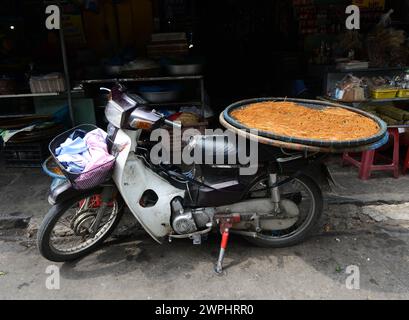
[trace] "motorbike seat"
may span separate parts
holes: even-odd
[[[194,156],[194,152],[199,152],[200,159],[202,164],[227,165],[239,164],[238,157],[238,146],[230,141],[228,135],[210,135],[206,136],[198,135],[191,138],[188,146],[191,156]],[[259,163],[263,163],[272,161],[276,161],[281,158],[287,158],[291,161],[291,157],[285,156],[280,148],[273,147],[269,145],[258,144],[257,153]],[[253,152],[250,148],[248,140],[244,151],[248,157],[249,152]],[[301,154],[296,154],[297,158]]]
[[[230,142],[227,135],[208,135],[206,136],[198,135],[191,138],[188,146],[191,156],[195,155],[195,157],[198,156],[202,160],[202,164],[229,164],[229,159],[236,161],[237,157],[237,148],[235,144]]]

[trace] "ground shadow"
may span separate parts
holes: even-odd
[[[340,235],[319,235],[312,237],[302,244],[293,247],[279,249],[259,248],[254,246],[239,236],[232,236],[226,256],[224,277],[228,278],[229,274],[250,273],[259,264],[266,267],[266,272],[283,272],[288,266],[288,259],[300,259],[316,271],[324,275],[341,286],[345,285],[346,275],[345,271],[348,265],[358,265],[361,270],[361,289],[373,291],[401,293],[403,287],[409,287],[405,268],[409,254],[406,241],[396,238],[385,231],[375,230],[366,232]],[[202,272],[203,277],[210,279],[218,277],[213,270],[213,265],[217,260],[220,236],[216,234],[210,235],[207,241],[200,246],[192,246],[191,240],[178,240],[160,245],[143,232],[139,232],[132,236],[109,241],[96,252],[80,260],[62,265],[61,272],[62,277],[69,279],[78,279],[97,278],[102,276],[131,274],[137,271],[142,273],[144,277],[153,281],[167,281],[175,279],[187,279]]]

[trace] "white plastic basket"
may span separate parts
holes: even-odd
[[[65,81],[62,74],[58,73],[52,73],[42,76],[32,76],[29,81],[30,88],[32,93],[44,93],[63,92],[66,90]]]

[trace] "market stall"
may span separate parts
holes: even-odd
[[[299,1],[297,9],[304,38],[304,46],[310,53],[308,72],[309,76],[319,80],[322,84],[321,92],[316,91],[315,95],[319,100],[353,106],[377,116],[384,120],[387,125],[391,137],[389,145],[378,151],[364,152],[357,157],[349,153],[345,153],[342,160],[343,164],[351,164],[359,168],[359,177],[365,180],[369,178],[372,171],[392,171],[394,176],[399,178],[400,162],[406,157],[403,167],[405,172],[407,167],[408,152],[405,138],[407,134],[408,123],[406,119],[409,110],[408,81],[409,48],[407,43],[406,32],[405,6],[388,9],[386,1],[377,1],[368,6],[357,2],[361,10],[360,30],[347,31],[337,28],[337,24],[332,25],[331,32],[315,32],[319,29],[328,28],[327,18],[331,15],[327,14],[328,7],[317,3],[320,1]],[[338,2],[331,14],[342,8],[342,4]],[[381,165],[375,161],[381,158],[384,160]],[[385,164],[384,152],[388,155]],[[334,17],[331,21],[337,21]],[[343,15],[339,14],[338,19]]]
[[[203,59],[189,54],[189,48],[192,44],[186,32],[153,33],[153,10],[157,10],[156,5],[146,1],[127,0],[122,2],[108,1],[98,1],[93,4],[83,1],[65,1],[45,2],[36,7],[31,1],[23,1],[11,6],[4,27],[3,49],[1,57],[0,92],[0,129],[2,140],[3,155],[7,166],[39,166],[46,156],[48,142],[54,136],[45,127],[64,129],[76,124],[87,123],[97,124],[104,128],[107,124],[104,114],[106,97],[99,87],[111,87],[117,84],[126,85],[132,93],[144,99],[148,105],[172,117],[201,130],[207,126],[206,119],[212,116],[205,93],[203,70]],[[44,26],[44,9],[50,5],[58,5],[61,12],[61,29],[48,31]],[[30,25],[34,25],[40,31],[30,38]],[[31,136],[33,140],[21,139],[23,135]],[[100,34],[100,30],[105,28],[108,33]],[[14,24],[12,19],[19,20],[20,24]]]
[[[62,28],[58,30],[47,30],[44,25],[44,9],[50,2],[35,6],[32,1],[24,0],[10,6],[3,28],[0,83],[0,127],[7,138],[10,130],[26,128],[36,124],[27,120],[36,116],[42,117],[40,123],[49,122],[68,127],[73,124],[92,123],[104,128],[107,123],[103,112],[108,94],[99,87],[110,88],[117,84],[125,85],[130,93],[145,100],[147,105],[175,120],[179,118],[187,125],[200,128],[220,126],[215,116],[233,101],[257,97],[281,96],[320,99],[331,102],[354,106],[380,117],[390,126],[398,126],[401,134],[409,120],[407,115],[409,99],[407,79],[408,47],[405,31],[405,6],[378,0],[373,3],[337,0],[328,2],[319,0],[270,2],[265,0],[254,6],[243,1],[212,3],[193,1],[104,0],[96,1],[69,1],[51,2],[59,5],[62,13]],[[361,29],[357,31],[345,30],[345,7],[352,3],[361,7]],[[28,152],[21,157],[30,159]],[[32,164],[39,165],[36,159]]]

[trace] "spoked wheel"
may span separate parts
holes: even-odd
[[[102,217],[96,232],[91,232],[91,228],[96,221],[97,213],[101,205],[101,199],[100,195],[96,193],[80,198],[73,199],[63,203],[58,203],[52,207],[45,217],[38,231],[37,241],[40,252],[45,258],[52,261],[59,262],[74,260],[86,255],[96,249],[110,234],[114,230],[120,219],[122,214],[121,201],[114,200],[103,209]]]
[[[319,219],[322,212],[323,203],[321,190],[315,181],[305,175],[301,175],[289,182],[279,187],[281,199],[292,207],[297,206],[297,214],[293,224],[286,229],[268,230],[258,230],[255,238],[246,238],[251,242],[259,246],[268,247],[285,247],[297,244],[304,240],[311,232]],[[266,177],[255,183],[249,192],[249,198],[270,197],[270,192],[265,188],[268,188],[268,178]],[[280,176],[279,181],[288,178]],[[275,214],[275,216],[280,219],[280,213]]]

